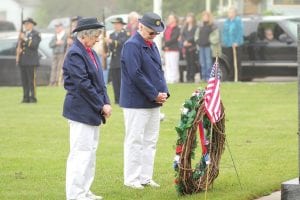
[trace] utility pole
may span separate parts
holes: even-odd
[[[206,11],[212,12],[211,11],[211,0],[206,0]]]
[[[225,10],[224,9],[224,4],[223,0],[219,0],[218,9],[217,10],[219,15],[223,15]]]
[[[153,12],[157,14],[162,17],[162,0],[153,0]],[[162,33],[158,35],[157,35],[155,39],[155,42],[161,54],[162,44],[162,35],[164,33]]]
[[[297,69],[298,73],[298,180],[300,184],[300,26],[298,23],[298,48],[297,52],[298,66],[298,71]]]

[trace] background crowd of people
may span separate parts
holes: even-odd
[[[224,53],[228,56],[232,67],[235,61],[239,72],[240,72],[240,59],[241,49],[240,47],[243,43],[243,24],[240,17],[238,16],[234,7],[228,9],[228,16],[223,25],[222,31],[220,30],[216,22],[212,13],[208,11],[204,11],[200,13],[189,13],[183,17],[179,17],[172,13],[166,17],[166,26],[163,33],[159,33],[162,39],[162,45],[160,50],[162,54],[165,78],[168,84],[183,82],[193,83],[195,80],[208,81],[210,72],[214,59]],[[102,61],[104,69],[103,71],[106,84],[112,82],[114,94],[114,103],[119,104],[121,67],[120,56],[123,44],[132,36],[137,32],[140,16],[138,13],[134,11],[128,14],[128,24],[120,17],[113,20],[113,31],[109,34],[103,37],[103,31],[93,48]],[[81,17],[77,16],[72,18],[72,22],[68,30],[63,24],[58,22],[55,26],[55,33],[49,45],[53,50],[53,58],[49,86],[57,86],[62,85],[63,81],[62,76],[62,65],[64,57],[75,36],[72,32],[76,26],[77,22]],[[233,80],[234,72],[229,71],[229,78]],[[103,43],[108,47],[105,52]],[[183,66],[180,61],[185,61]],[[108,65],[104,64],[104,60]]]
[[[228,17],[225,22],[222,30],[219,29],[215,21],[212,13],[207,11],[203,11],[200,16],[200,22],[197,21],[194,13],[188,13],[184,19],[181,22],[175,14],[169,14],[167,22],[167,27],[163,39],[163,47],[165,58],[165,75],[168,83],[189,82],[195,82],[195,74],[199,72],[201,81],[207,81],[209,78],[212,65],[215,58],[222,55],[222,45],[226,47],[225,50],[230,57],[231,64],[233,65],[234,55],[234,50],[236,50],[237,54],[236,58],[239,60],[238,56],[242,53],[239,47],[243,44],[243,25],[239,16],[237,16],[235,8],[230,8],[228,12]],[[185,70],[179,64],[179,60],[183,58],[186,62]],[[240,62],[237,62],[238,69],[240,69]],[[233,72],[231,72],[230,76],[233,76]],[[186,70],[186,74],[182,73]]]

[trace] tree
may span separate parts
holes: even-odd
[[[44,26],[48,24],[51,19],[56,18],[72,16],[78,15],[83,16],[92,16],[101,17],[104,7],[106,17],[115,14],[128,13],[131,11],[136,11],[142,14],[142,13],[153,10],[153,4],[152,0],[111,0],[91,0],[87,1],[83,0],[43,0],[39,6],[36,11],[36,17],[39,22],[39,25]],[[205,8],[205,0],[192,0],[186,1],[178,0],[166,1],[168,0],[163,0],[163,17],[165,18],[168,14],[172,12],[179,16],[185,16],[189,12],[194,12],[196,15],[202,12]],[[216,10],[219,0],[211,0],[212,6],[212,10]]]

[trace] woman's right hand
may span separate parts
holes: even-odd
[[[102,109],[102,114],[103,114],[105,118],[109,118],[110,117],[112,113],[112,109],[111,105],[107,104],[105,104]]]

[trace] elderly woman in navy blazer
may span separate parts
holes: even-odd
[[[94,178],[96,158],[96,153],[99,137],[99,125],[105,122],[110,115],[112,110],[104,81],[101,63],[95,53],[91,48],[98,40],[100,29],[104,26],[94,18],[82,18],[73,32],[77,32],[77,37],[67,53],[63,66],[64,86],[67,91],[64,104],[63,112],[63,116],[68,119],[70,127],[70,151],[67,162],[66,177],[66,192],[67,200],[76,199],[85,200],[98,199],[102,199],[102,196],[97,196],[90,191],[90,188]]]
[[[153,40],[158,34],[164,30],[164,25],[159,16],[154,13],[146,13],[140,21],[138,32],[134,35],[124,44],[121,56],[121,81],[120,104],[124,112],[125,129],[124,154],[124,184],[129,187],[136,189],[143,189],[144,186],[159,187],[159,185],[152,179],[153,173],[154,160],[159,132],[160,120],[160,108],[166,101],[169,96],[169,94],[165,79],[161,61],[158,49]]]

